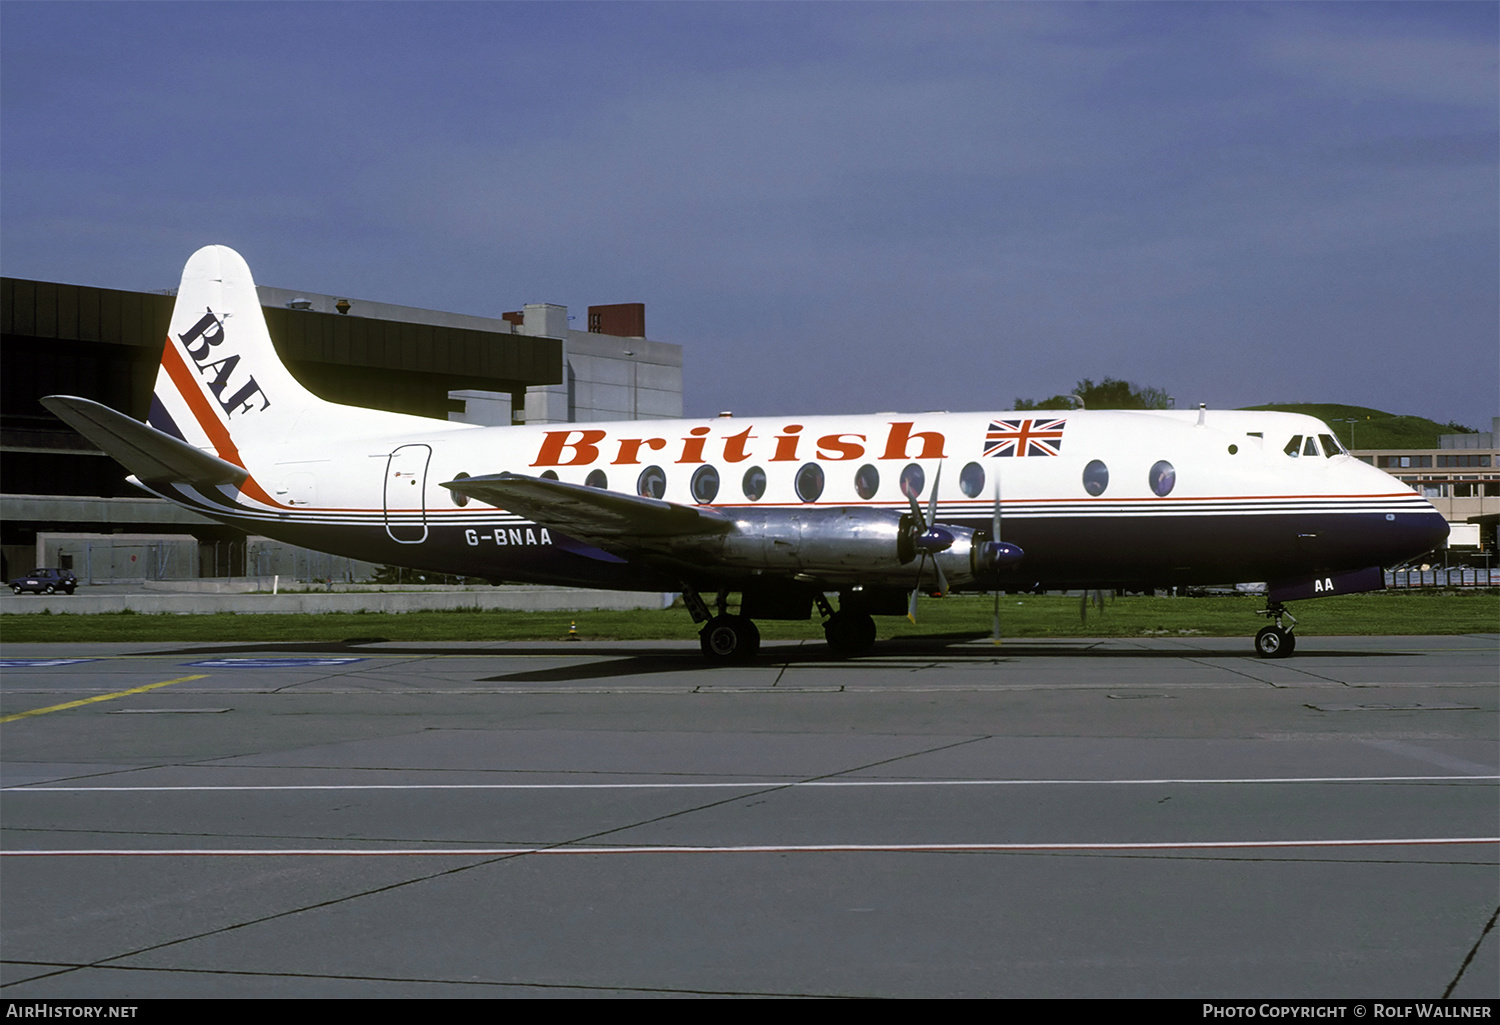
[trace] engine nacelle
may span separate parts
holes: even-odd
[[[717,563],[746,571],[805,578],[830,585],[858,585],[911,589],[917,580],[919,546],[926,546],[929,558],[937,560],[951,588],[972,587],[1020,557],[1019,547],[989,543],[982,532],[977,547],[973,529],[949,524],[933,524],[926,532],[914,528],[911,516],[890,510],[854,506],[793,509],[734,509],[734,527],[724,534],[681,540],[672,547],[675,554],[686,556],[696,552]],[[936,577],[929,566],[923,576],[924,584],[935,585]]]

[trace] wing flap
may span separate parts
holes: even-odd
[[[716,508],[687,506],[652,498],[624,494],[595,488],[506,472],[445,482],[441,485],[455,492],[521,515],[579,538],[631,541],[720,533],[730,530],[732,521]]]
[[[55,395],[40,399],[44,406],[140,479],[188,483],[201,485],[240,484],[249,476],[246,470],[94,401],[78,397]]]

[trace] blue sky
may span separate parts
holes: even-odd
[[[562,302],[580,319],[590,303],[644,301],[650,336],[683,345],[688,414],[1001,408],[1109,375],[1167,389],[1181,406],[1336,400],[1487,427],[1500,407],[1500,7],[1492,3],[1266,4],[36,3],[0,4],[0,269],[5,275],[145,290],[173,286],[188,253],[209,242],[235,246],[264,284],[492,316],[529,302]]]

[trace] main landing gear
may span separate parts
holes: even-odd
[[[1296,641],[1294,632],[1296,621],[1281,602],[1268,601],[1267,609],[1257,610],[1256,614],[1274,619],[1274,624],[1265,626],[1256,635],[1254,643],[1257,655],[1264,658],[1282,658],[1290,656],[1295,651]],[[1282,626],[1283,619],[1290,621],[1291,626]]]
[[[745,616],[721,614],[711,617],[700,633],[700,644],[704,655],[715,661],[732,662],[748,661],[758,652],[760,637],[758,629],[752,620]]]
[[[749,616],[728,614],[728,591],[719,591],[713,612],[697,591],[684,586],[683,600],[695,622],[702,625],[699,635],[701,649],[705,657],[716,663],[748,662],[757,654],[760,643],[759,630]],[[874,618],[862,609],[845,607],[835,611],[823,594],[819,593],[811,598],[824,618],[824,632],[831,654],[838,659],[867,655],[873,648],[877,632]]]
[[[824,624],[825,638],[832,654],[838,658],[858,657],[868,654],[873,648],[878,633],[872,616],[865,612],[852,609],[833,610],[824,595],[819,594],[814,597],[820,613],[826,617]]]
[[[704,624],[699,634],[701,648],[704,655],[714,662],[746,662],[753,658],[759,649],[760,637],[758,629],[749,617],[727,614],[727,592],[720,591],[717,601],[717,614],[711,615],[701,596],[691,588],[683,588],[683,598],[695,622]]]

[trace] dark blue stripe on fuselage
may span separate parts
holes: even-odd
[[[1391,565],[1431,550],[1447,536],[1447,525],[1437,513],[1306,512],[1273,514],[1016,518],[1003,524],[1002,539],[1023,548],[1026,557],[1003,581],[1054,587],[1147,587],[1268,580],[1378,565]],[[596,547],[548,529],[546,544],[538,525],[450,526],[428,521],[427,539],[418,545],[397,543],[378,519],[354,526],[260,519],[233,515],[230,499],[215,490],[210,509],[182,494],[178,500],[251,533],[370,562],[512,581],[627,590],[676,590],[685,574],[702,586],[737,588],[758,578],[709,566],[673,568],[646,557],[622,563],[599,559]],[[956,522],[975,530],[989,530],[988,519]],[[507,543],[495,541],[497,527]]]
[[[186,441],[185,436],[158,397],[153,394],[148,419],[149,425],[180,440]]]

